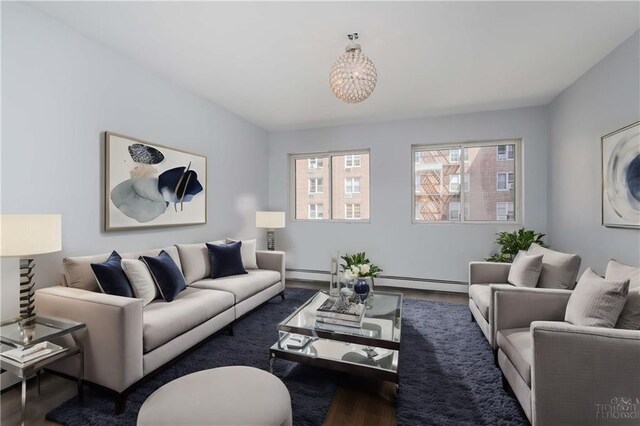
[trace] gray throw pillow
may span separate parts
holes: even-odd
[[[521,250],[518,253],[514,259],[510,268],[507,281],[511,284],[518,287],[536,287],[542,268],[542,263],[543,255],[530,255]]]
[[[529,255],[543,255],[543,262],[542,269],[537,287],[544,288],[573,289],[575,285],[581,262],[580,255],[564,253],[545,248],[533,242],[527,252]]]
[[[629,293],[625,304],[616,324],[615,328],[623,329],[640,330],[640,267],[634,267],[623,264],[611,259],[607,266],[605,275],[605,279],[615,281],[621,281],[626,279],[630,279],[629,288]]]
[[[568,302],[565,314],[565,321],[574,325],[613,328],[625,304],[628,294],[629,280],[619,281],[607,281],[588,268],[581,277]]]

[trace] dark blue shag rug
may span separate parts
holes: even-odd
[[[405,299],[400,366],[400,390],[397,402],[398,425],[524,425],[529,424],[514,398],[502,389],[500,371],[494,364],[491,349],[476,324],[471,323],[467,306]],[[216,336],[140,385],[129,396],[125,412],[115,417],[112,396],[92,387],[86,387],[84,403],[80,405],[74,397],[48,413],[46,419],[72,426],[89,425],[135,425],[138,411],[146,398],[163,384],[187,374],[204,369],[233,365],[246,365],[268,370],[268,350],[277,338],[276,324],[313,295],[313,290],[291,288],[286,290],[287,299],[274,298],[234,325],[234,337],[223,334]],[[339,374],[277,359],[274,373],[282,379],[291,393],[294,423],[298,425],[322,425],[340,378]]]

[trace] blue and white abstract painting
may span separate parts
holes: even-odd
[[[107,131],[106,135],[105,196],[105,230],[120,230],[130,228],[197,224],[206,223],[206,157],[149,143]]]
[[[611,227],[640,228],[640,121],[624,128],[602,137],[602,171],[603,183],[602,206],[602,221],[604,226]]]

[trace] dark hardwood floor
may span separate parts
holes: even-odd
[[[344,376],[337,390],[324,423],[325,425],[374,426],[396,425],[395,404],[395,384],[367,380],[357,377]],[[76,394],[75,382],[53,375],[44,373],[42,377],[42,393],[38,396],[35,380],[28,382],[27,415],[27,425],[57,425],[44,419],[46,413]],[[0,394],[0,425],[20,425],[20,387],[14,387]],[[389,291],[401,291],[408,298],[464,304],[469,300],[466,294],[443,293],[409,289],[389,289]],[[328,284],[287,280],[287,287],[319,289],[328,288]]]

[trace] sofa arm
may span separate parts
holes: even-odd
[[[469,262],[469,285],[478,284],[501,283],[506,283],[511,265],[510,263],[500,263],[492,262],[477,261],[473,262]]]
[[[640,393],[640,331],[577,326],[562,322],[535,321],[531,326],[533,343],[532,386],[532,423],[540,426],[564,424],[596,425],[617,424],[637,424],[640,413],[638,402]]]
[[[143,309],[142,300],[98,293],[80,289],[63,287],[49,287],[36,291],[36,309],[38,314],[66,318],[85,323],[87,329],[79,337],[83,346],[85,363],[84,375],[85,379],[118,392],[122,391],[143,377]],[[59,370],[75,377],[76,371],[72,363],[60,363]]]
[[[496,291],[494,295],[493,323],[495,332],[507,329],[529,327],[533,321],[563,321],[567,303],[573,291],[567,290],[514,287],[512,289]]]
[[[263,269],[276,271],[281,274],[281,281],[284,287],[285,283],[285,252],[281,251],[256,251],[257,263],[259,269]]]

